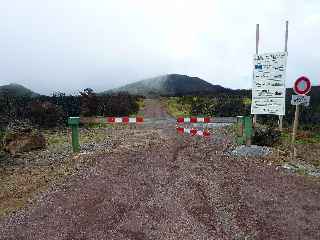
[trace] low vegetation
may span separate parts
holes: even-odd
[[[71,116],[129,116],[138,112],[142,97],[138,96],[134,96],[127,93],[118,93],[107,95],[98,95],[88,88],[76,96],[68,96],[63,93],[55,93],[51,96],[39,96],[35,97],[27,96],[17,96],[10,94],[6,95],[4,94],[0,95],[0,127],[5,127],[10,121],[18,119],[23,120],[28,119],[34,124],[42,128],[49,128],[66,125],[67,118]]]
[[[182,101],[181,98],[177,97],[171,97],[166,99],[166,106],[169,114],[174,117],[185,116],[189,116],[191,111],[191,107],[190,103]]]

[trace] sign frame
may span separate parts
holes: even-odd
[[[286,76],[287,56],[287,52],[270,52],[272,53],[255,54],[254,57],[253,64],[254,68],[253,73],[252,99],[251,110],[251,114],[257,115],[258,114],[268,114],[281,116],[285,115],[285,104],[286,89],[285,84]]]
[[[302,105],[306,107],[309,106],[310,102],[310,96],[304,95],[292,95],[291,104],[292,105]]]

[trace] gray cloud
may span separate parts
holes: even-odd
[[[149,0],[97,0],[93,1],[79,0],[50,0],[46,1],[34,0],[25,1],[13,0],[1,3],[0,42],[1,53],[0,62],[0,85],[10,82],[21,83],[39,92],[48,94],[58,90],[72,93],[89,86],[99,91],[142,79],[168,73],[178,73],[198,76],[212,83],[234,88],[247,88],[251,87],[252,59],[255,49],[255,24],[260,22],[261,34],[260,52],[282,51],[284,46],[284,21],[289,19],[289,49],[287,87],[291,86],[295,78],[302,74],[309,76],[318,85],[320,72],[318,65],[320,57],[317,45],[320,41],[320,1],[284,0],[255,1],[251,0],[234,1],[228,0],[204,0],[200,1],[174,0],[153,1]]]

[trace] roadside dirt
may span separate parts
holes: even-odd
[[[119,143],[108,153],[78,155],[73,161],[83,161],[87,158],[95,158],[95,164],[66,179],[63,184],[53,186],[25,209],[0,221],[0,239],[157,239],[320,239],[320,185],[317,179],[289,174],[266,163],[261,159],[249,159],[232,157],[226,154],[233,141],[224,128],[214,128],[212,137],[206,139],[198,137],[178,136],[171,121],[155,129],[149,124],[132,129],[114,129],[109,133],[119,135]],[[148,100],[144,112],[146,118],[164,118],[168,116],[161,104],[155,100]]]

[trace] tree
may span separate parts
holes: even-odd
[[[80,106],[81,115],[86,116],[96,116],[97,114],[98,106],[99,104],[97,95],[94,92],[91,88],[87,88],[82,92],[80,92],[80,100],[81,108]]]

